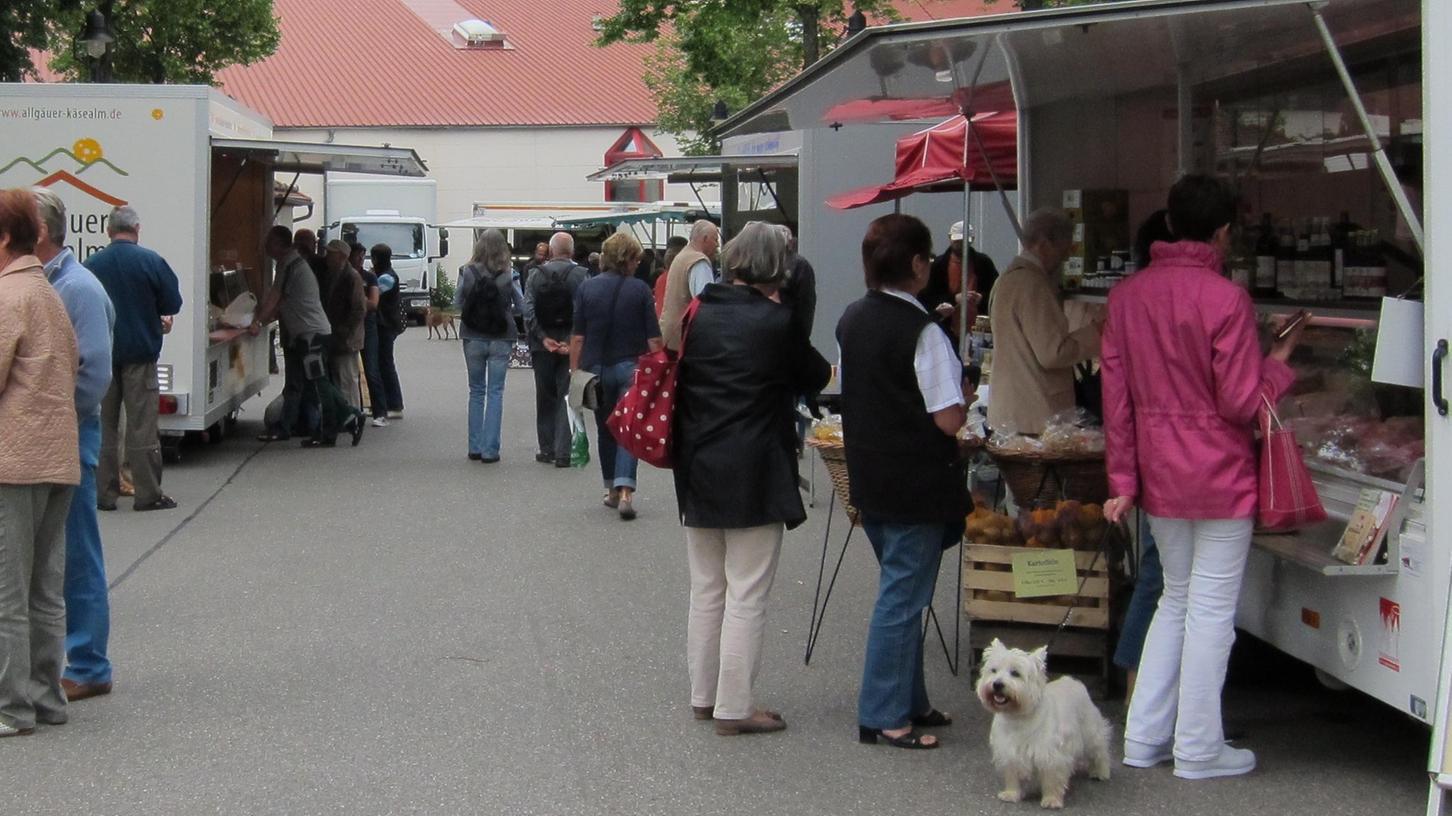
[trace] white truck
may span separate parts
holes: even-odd
[[[339,238],[370,248],[381,243],[391,247],[393,265],[401,284],[401,297],[405,313],[421,321],[430,304],[430,290],[436,282],[430,274],[436,261],[448,254],[448,233],[435,224],[437,209],[437,181],[426,178],[400,178],[376,179],[341,176],[329,173],[325,179],[323,239]]]
[[[259,299],[272,277],[271,263],[262,252],[263,235],[276,222],[290,223],[290,213],[282,213],[298,175],[329,170],[419,176],[425,168],[409,149],[280,142],[273,140],[271,122],[210,88],[197,86],[0,83],[0,188],[43,186],[56,190],[67,206],[67,243],[81,261],[110,243],[105,228],[114,206],[129,205],[141,216],[141,244],[163,255],[178,276],[184,304],[164,342],[158,366],[161,434],[165,453],[174,460],[185,434],[205,432],[215,440],[246,400],[262,392],[269,379],[269,334],[255,337],[222,321],[225,308],[249,293]]]

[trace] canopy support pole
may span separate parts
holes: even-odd
[[[991,177],[1011,225],[1017,237],[1022,241],[1022,228],[1019,218],[993,165],[986,152],[986,148],[983,143],[980,136],[970,123],[966,129],[972,136],[982,159]]]
[[[1400,214],[1406,223],[1419,252],[1424,255],[1424,230],[1420,219],[1416,216],[1408,196],[1396,176],[1383,144],[1377,134],[1363,101],[1332,34],[1324,19],[1319,6],[1311,4],[1310,9],[1316,27],[1372,149],[1372,156],[1380,175]]]

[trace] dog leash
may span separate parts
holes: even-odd
[[[1099,562],[1101,556],[1108,557],[1108,548],[1110,537],[1116,530],[1123,530],[1128,536],[1128,526],[1122,519],[1118,522],[1107,524],[1093,559],[1085,570],[1072,601],[1060,622],[1044,646],[1046,653],[1052,654],[1052,647],[1060,634],[1067,627],[1073,611],[1077,608],[1077,601],[1082,595],[1083,591],[1092,572]]]

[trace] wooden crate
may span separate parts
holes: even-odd
[[[1068,626],[1104,630],[1109,628],[1110,567],[1103,555],[1092,551],[1074,552],[1078,573],[1082,586],[1077,596],[1053,596],[1028,599],[990,600],[987,593],[1006,593],[1011,596],[1013,591],[1012,564],[1014,553],[1038,551],[1031,548],[965,543],[963,547],[963,583],[964,611],[972,621],[991,621],[1058,626],[1068,611]]]

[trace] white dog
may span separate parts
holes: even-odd
[[[1111,764],[1109,750],[1110,727],[1091,700],[1085,685],[1067,676],[1048,683],[1046,675],[1046,648],[1040,648],[1032,653],[1006,647],[996,638],[984,652],[976,693],[983,706],[994,715],[989,738],[994,764],[1004,778],[1004,787],[997,798],[1010,802],[1022,801],[1026,790],[1039,789],[1042,808],[1061,809],[1074,772],[1086,770],[1092,779],[1109,780]]]

